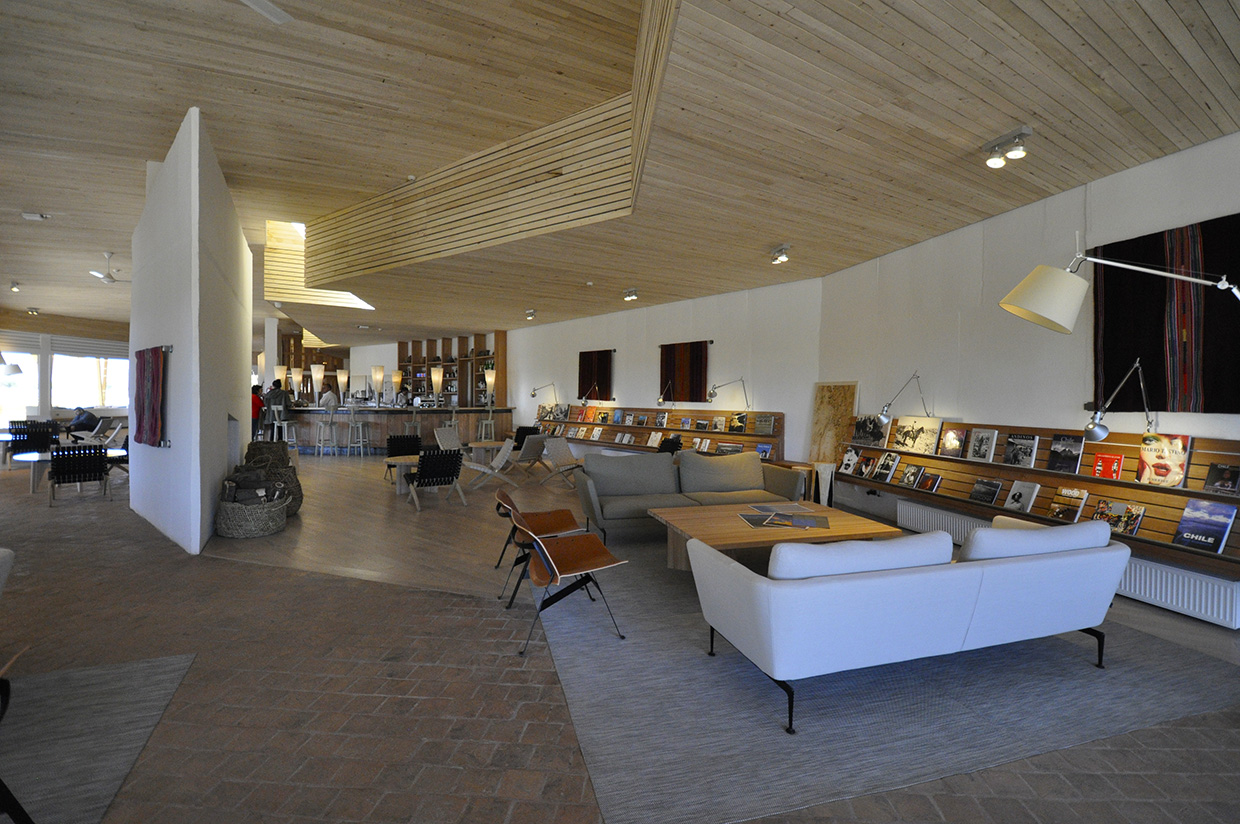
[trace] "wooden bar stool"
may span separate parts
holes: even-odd
[[[478,429],[477,440],[484,441],[495,440],[495,421],[492,419],[485,419],[478,422]]]
[[[357,420],[353,409],[349,411],[349,433],[346,445],[346,456],[356,447],[358,456],[367,454],[371,447],[367,422]]]
[[[326,421],[320,419],[317,425],[315,444],[315,455],[324,455],[326,449],[331,449],[335,454],[339,454],[339,445],[336,438],[336,431],[334,423],[334,411],[328,413]]]

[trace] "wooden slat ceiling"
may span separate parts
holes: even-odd
[[[621,310],[623,288],[638,288],[639,306],[823,275],[1236,130],[1240,121],[1240,14],[1223,0],[984,0],[912,0],[864,3],[757,0],[652,1],[648,17],[675,20],[660,92],[647,110],[647,87],[634,83],[640,0],[536,0],[279,2],[296,20],[276,28],[234,0],[4,2],[0,42],[0,282],[23,281],[23,294],[0,293],[0,308],[36,306],[54,314],[123,321],[128,311],[126,286],[104,287],[85,274],[111,249],[123,271],[142,201],[145,161],[161,157],[189,105],[199,105],[252,244],[261,244],[266,219],[308,222],[395,189],[411,174],[422,176],[628,93],[643,101],[639,126],[649,134],[635,209],[625,217],[333,281],[376,307],[374,312],[313,307],[293,316],[321,337],[345,344],[521,327],[528,307],[540,323]],[[1029,156],[996,172],[983,166],[982,145],[1022,124],[1033,128]],[[783,241],[794,245],[790,264],[770,267],[768,251]],[[22,210],[52,213],[45,224],[22,221]]]

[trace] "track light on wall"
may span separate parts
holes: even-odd
[[[536,387],[531,390],[530,397],[532,398],[536,397],[538,392],[543,389],[548,387],[552,388],[554,402],[558,405],[558,394],[555,388],[555,382]]]
[[[1025,139],[1032,134],[1032,129],[1027,126],[1021,126],[1015,130],[986,144],[983,148],[983,152],[987,155],[986,164],[991,168],[999,169],[1005,166],[1008,159],[1015,160],[1025,157],[1027,153]]]
[[[637,300],[637,291],[633,288],[629,288],[623,293],[623,297],[624,301],[632,301]]]
[[[788,262],[791,245],[786,243],[778,246],[771,250],[771,257],[770,261],[772,265],[777,265]]]
[[[745,410],[750,409],[750,403],[748,398],[746,385],[743,377],[720,384],[713,384],[707,394],[707,402],[713,403],[717,396],[717,389],[740,382],[745,402]]]

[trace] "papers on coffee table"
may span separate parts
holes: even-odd
[[[808,508],[796,503],[787,503],[784,504],[749,505],[751,509],[757,512],[770,514],[771,513],[808,512]]]
[[[828,516],[820,514],[802,514],[794,512],[780,512],[738,513],[739,517],[751,527],[756,529],[765,528],[829,529]],[[798,507],[799,512],[809,513],[809,509]]]

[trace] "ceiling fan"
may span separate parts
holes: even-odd
[[[102,283],[109,285],[116,283],[129,283],[132,281],[126,280],[120,280],[114,276],[121,271],[118,269],[113,269],[111,265],[111,260],[113,253],[105,251],[104,255],[107,260],[107,265],[105,271],[89,270],[90,274],[100,279]]]
[[[273,23],[282,24],[289,22],[293,19],[292,16],[282,10],[268,0],[241,0],[241,2],[255,11],[261,14]]]

